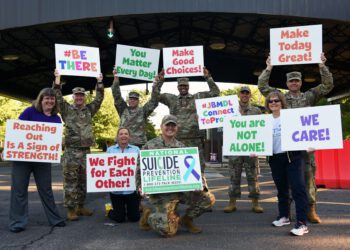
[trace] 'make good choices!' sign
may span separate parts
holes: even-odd
[[[55,44],[55,51],[56,69],[59,71],[61,75],[84,76],[91,77],[98,77],[101,72],[100,66],[100,62],[99,49],[94,47],[80,46],[60,44]]]
[[[115,65],[118,76],[128,78],[149,81],[153,80],[157,74],[158,67],[159,61],[160,50],[129,46],[118,44],[117,49],[116,61]]]
[[[270,29],[270,47],[271,65],[277,65],[304,64],[319,63],[321,62],[322,44],[322,25],[311,25],[309,26],[302,26]]]
[[[272,115],[250,115],[248,116],[237,116],[233,118],[226,118],[224,123],[223,130],[223,155],[230,156],[248,156],[252,154],[259,155],[272,155]]]
[[[204,59],[203,54],[203,46],[192,46],[188,47],[183,47],[163,48],[163,60],[164,70],[165,74],[164,77],[169,78],[173,77],[194,76],[203,76]]]
[[[281,110],[281,126],[282,148],[283,151],[294,150],[306,150],[310,148],[319,149],[330,149],[343,148],[341,118],[339,105],[326,105],[328,106],[309,107],[305,108],[287,109]]]
[[[87,192],[107,192],[118,191],[132,191],[136,190],[135,179],[138,154],[131,153],[125,154],[120,153],[116,154],[107,153],[105,154],[87,154],[87,166],[86,170],[87,178]]]
[[[56,123],[38,122],[18,120],[8,120],[6,124],[6,130],[4,148],[4,159],[14,161],[42,162],[49,163],[59,163],[61,154],[62,138],[63,125]]]
[[[140,166],[141,176],[142,192],[147,194],[166,193],[189,191],[198,190],[202,190],[202,186],[201,171],[198,153],[198,148],[194,147],[195,148],[173,148],[149,150],[141,150]]]
[[[235,94],[231,96],[227,96],[211,98],[199,99],[195,100],[199,126],[200,129],[207,129],[221,127],[223,126],[225,117],[230,117],[240,115],[238,108],[239,106],[238,102],[238,98]]]

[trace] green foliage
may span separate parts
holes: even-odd
[[[265,98],[261,94],[257,87],[258,86],[249,86],[252,92],[251,100],[251,104],[255,106],[264,106]],[[235,87],[231,89],[221,91],[220,94],[220,96],[237,95],[239,95],[239,92],[241,87],[239,86],[240,87]]]
[[[0,108],[1,106],[0,113],[0,142],[4,141],[6,125],[6,121],[9,119],[17,119],[21,112],[26,108],[32,104],[26,102],[22,102],[12,99],[0,96]]]

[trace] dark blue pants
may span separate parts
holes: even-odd
[[[19,228],[25,228],[28,222],[28,187],[31,173],[33,173],[37,188],[47,219],[52,226],[53,226],[65,220],[59,215],[59,213],[55,203],[52,189],[51,174],[51,164],[47,163],[29,162],[13,162],[12,173],[11,195],[10,210],[9,216],[10,220],[9,227],[10,229]]]
[[[288,218],[289,210],[289,186],[291,187],[293,200],[295,201],[296,213],[297,221],[306,222],[308,207],[308,203],[305,185],[304,172],[304,165],[305,163],[303,157],[300,157],[296,159],[292,159],[291,162],[288,158],[287,153],[283,153],[279,154],[275,154],[269,158],[269,163],[271,168],[273,180],[274,180],[278,193],[278,200],[279,216]]]
[[[121,223],[126,221],[126,216],[128,219],[128,221],[132,222],[136,222],[140,219],[140,215],[139,208],[140,200],[138,195],[135,191],[134,193],[125,195],[121,194],[116,194],[110,193],[110,196],[113,208],[109,214],[109,217],[117,222]]]

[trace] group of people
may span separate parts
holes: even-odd
[[[140,175],[136,177],[137,189],[133,191],[111,192],[110,196],[113,209],[107,216],[118,222],[131,221],[139,221],[139,227],[143,230],[153,229],[163,236],[170,237],[175,235],[180,223],[192,233],[198,233],[202,231],[200,227],[194,225],[193,220],[212,207],[215,202],[215,197],[210,191],[204,175],[205,165],[203,149],[205,136],[198,126],[195,102],[196,99],[219,96],[219,90],[208,70],[203,68],[204,76],[210,91],[189,94],[189,78],[178,78],[178,95],[160,93],[164,80],[164,71],[160,72],[155,79],[150,100],[143,106],[139,106],[139,93],[130,91],[127,102],[121,96],[119,79],[115,70],[112,88],[115,107],[120,117],[120,124],[116,138],[116,144],[107,149],[107,153],[139,153],[140,149],[158,149],[167,148],[198,147],[202,175],[203,189],[199,191],[150,195],[148,204],[144,204],[142,216],[140,215],[139,206],[141,198]],[[276,220],[271,223],[275,226],[282,226],[290,224],[290,201],[289,188],[295,201],[297,222],[291,232],[295,235],[302,235],[308,232],[306,220],[316,223],[321,222],[316,210],[315,164],[312,149],[309,153],[304,151],[282,152],[281,147],[281,131],[279,117],[281,109],[313,106],[323,96],[330,92],[333,87],[332,75],[325,65],[326,59],[322,53],[320,67],[322,83],[306,92],[301,93],[302,77],[300,72],[287,73],[287,86],[289,90],[285,95],[268,85],[272,68],[269,56],[266,62],[267,67],[259,77],[258,88],[266,98],[265,108],[273,115],[273,155],[268,159],[278,194],[278,204],[279,214]],[[78,220],[80,216],[92,216],[92,211],[84,207],[86,192],[86,154],[90,153],[90,148],[94,143],[92,128],[92,118],[101,106],[104,94],[103,75],[97,76],[96,97],[91,103],[85,104],[85,89],[80,87],[73,88],[73,104],[68,103],[62,98],[60,75],[56,69],[53,87],[42,89],[32,107],[27,108],[18,118],[23,120],[61,123],[58,110],[65,124],[65,148],[62,160],[64,183],[64,204],[67,209],[67,220],[72,221]],[[26,227],[28,215],[28,187],[30,174],[33,173],[48,220],[51,226],[65,227],[65,221],[60,215],[55,204],[51,186],[51,169],[49,163],[21,162],[14,162],[12,172],[11,204],[9,229],[13,232],[23,231]],[[229,168],[231,179],[229,190],[229,204],[224,210],[227,214],[236,210],[236,201],[241,195],[240,187],[242,168],[245,168],[253,212],[262,213],[263,209],[258,203],[260,193],[256,170],[258,162],[255,155],[248,156],[230,157]],[[161,124],[161,135],[147,142],[145,131],[146,120],[160,102],[169,107],[170,114],[163,117]],[[251,105],[251,89],[244,85],[239,92],[239,110],[242,115],[252,115],[261,114],[260,109]],[[179,202],[188,205],[185,215],[180,218],[177,212]]]

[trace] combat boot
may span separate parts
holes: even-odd
[[[83,207],[84,206],[79,206],[76,210],[76,214],[79,216],[90,216],[94,213],[92,211],[88,209]]]
[[[256,213],[263,213],[264,210],[263,209],[260,205],[259,207],[258,199],[254,198],[256,199],[252,199],[252,211]]]
[[[144,207],[143,210],[143,212],[139,222],[139,227],[142,231],[143,230],[147,231],[151,229],[150,225],[148,223],[148,217],[149,217],[151,213],[151,209],[149,208]]]
[[[203,230],[199,227],[194,225],[193,222],[193,218],[189,217],[188,215],[184,215],[180,220],[180,224],[187,228],[190,233],[201,233],[202,231]]]
[[[229,205],[224,208],[224,212],[226,213],[230,213],[236,211],[237,207],[236,209],[236,199],[234,198],[230,198]]]
[[[67,216],[67,220],[71,221],[75,221],[80,219],[79,218],[77,214],[75,209],[71,208],[68,208]]]
[[[321,220],[319,216],[317,215],[316,210],[316,205],[314,204],[310,204],[309,207],[309,212],[308,210],[307,218],[310,222],[315,223],[321,223]]]

